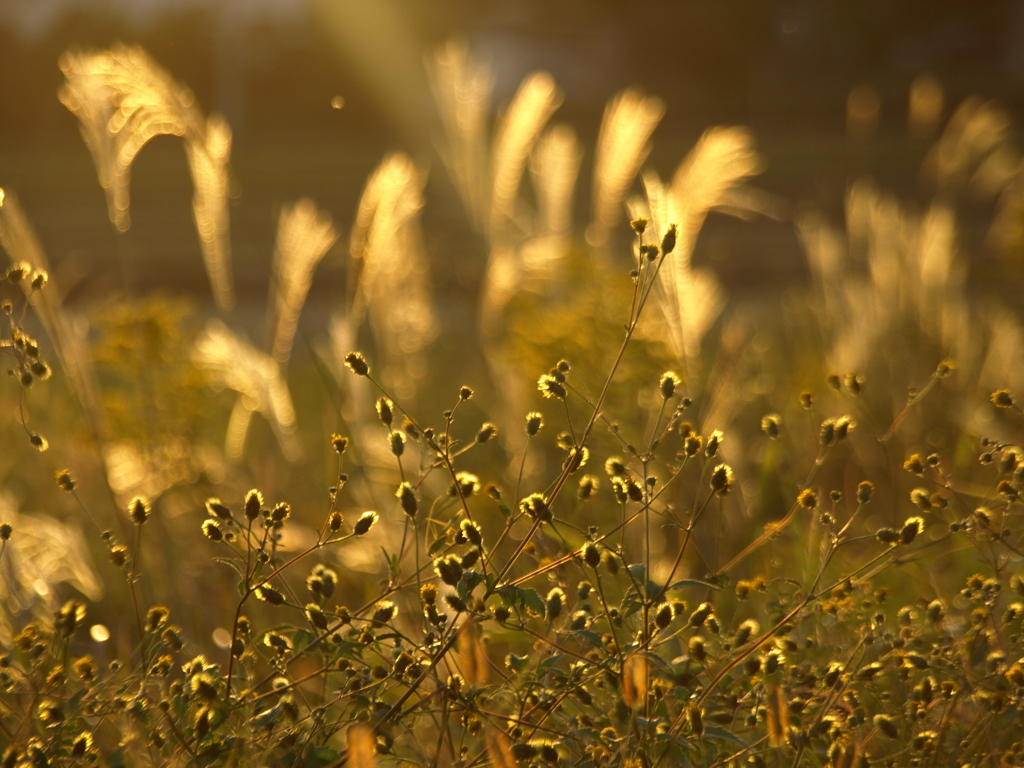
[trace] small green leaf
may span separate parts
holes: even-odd
[[[539,617],[543,617],[546,614],[544,602],[535,589],[519,589],[520,599],[523,606],[531,613]]]
[[[447,543],[447,536],[443,534],[432,542],[428,548],[428,555],[432,556],[445,547]]]
[[[748,746],[744,741],[727,730],[720,727],[709,725],[705,725],[704,730],[704,737],[728,741],[745,748]]]
[[[517,672],[524,668],[529,659],[529,656],[518,656],[514,653],[510,653],[506,656],[505,661],[506,667],[513,672]]]
[[[676,582],[666,587],[666,591],[670,590],[687,588],[694,589],[712,589],[719,590],[722,588],[714,583],[693,579],[685,579]]]
[[[244,580],[245,574],[241,564],[235,560],[229,558],[213,557],[214,561],[217,562],[228,565],[230,567]]]

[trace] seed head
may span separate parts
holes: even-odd
[[[204,672],[194,674],[190,680],[190,685],[192,692],[200,698],[207,700],[213,700],[217,698],[217,689],[215,679],[210,675]]]
[[[884,714],[879,714],[874,716],[873,721],[875,726],[890,738],[894,739],[898,738],[899,733],[895,724],[891,718]]]
[[[541,376],[538,380],[538,388],[545,398],[554,398],[564,400],[567,395],[567,391],[564,385],[553,375],[549,373]]]
[[[882,527],[877,530],[875,536],[878,541],[885,544],[895,544],[899,542],[900,538],[900,534],[894,529],[890,527]]]
[[[498,434],[498,430],[497,426],[489,422],[485,422],[479,430],[476,436],[476,442],[479,444],[483,444],[489,441],[490,439]]]
[[[457,613],[463,613],[467,611],[467,607],[464,601],[455,594],[449,593],[444,596],[444,601],[448,606],[449,608]]]
[[[397,612],[397,608],[393,602],[385,600],[377,603],[372,616],[372,621],[377,625],[381,625],[385,624],[393,619]]]
[[[778,414],[770,414],[763,417],[761,421],[761,428],[770,439],[777,439],[780,433],[780,426],[782,422],[782,417]]]
[[[348,438],[335,433],[332,436],[332,443],[335,450],[339,456],[344,454],[345,451],[349,442]]]
[[[535,436],[543,426],[543,416],[538,412],[532,412],[526,415],[526,431],[529,436]]]
[[[126,547],[122,546],[116,546],[111,548],[109,554],[111,562],[117,567],[121,567],[128,561],[128,552]]]
[[[804,489],[798,496],[797,501],[800,506],[805,509],[812,510],[818,506],[818,502],[817,493],[811,489]]]
[[[562,612],[566,598],[564,591],[560,588],[556,587],[549,591],[545,602],[547,618],[552,621],[558,617]]]
[[[916,488],[911,491],[910,496],[910,501],[924,511],[929,511],[931,508],[930,495],[927,489],[923,488]]]
[[[622,458],[618,457],[611,457],[605,461],[605,470],[608,475],[612,477],[624,477],[627,473],[626,467]]]
[[[757,634],[760,630],[760,625],[755,619],[748,619],[741,623],[734,639],[734,646],[737,647],[744,645],[749,641],[750,637]]]
[[[376,401],[376,410],[379,418],[384,425],[390,428],[393,420],[393,402],[386,397],[382,396]]]
[[[907,471],[917,475],[923,475],[925,469],[925,465],[920,454],[914,453],[903,463],[903,468]]]
[[[7,275],[7,279],[12,283],[18,283],[26,277],[30,273],[31,269],[30,265],[25,262],[20,262],[8,268]]]
[[[648,219],[639,216],[638,218],[633,220],[630,225],[634,231],[639,236],[643,234],[648,224]]]
[[[874,485],[869,481],[863,481],[858,485],[857,492],[857,499],[860,504],[865,504],[869,502],[872,496],[874,489]]]
[[[664,400],[670,399],[674,394],[676,389],[681,385],[682,381],[678,375],[671,371],[667,371],[662,376],[660,380],[659,386],[661,394]]]
[[[707,619],[713,614],[713,608],[710,603],[704,602],[690,615],[688,622],[689,626],[694,627],[698,627],[704,624]]]
[[[570,449],[569,455],[564,463],[563,468],[568,470],[570,473],[574,473],[586,465],[590,454],[589,449],[585,446],[581,447],[574,447]]]
[[[798,400],[802,407],[808,410],[813,406],[813,394],[809,391],[804,391],[799,394]]]
[[[900,531],[899,538],[899,543],[905,545],[911,543],[924,528],[925,524],[923,519],[919,517],[911,517],[906,520]]]
[[[520,511],[525,513],[535,519],[546,521],[551,520],[551,513],[546,499],[542,494],[534,493],[521,500],[520,505]]]
[[[13,532],[13,527],[9,522],[0,523],[0,541],[6,541],[10,539]]]
[[[668,627],[673,618],[673,613],[671,605],[667,603],[663,603],[657,610],[655,614],[655,624],[660,629],[664,629]]]
[[[343,358],[346,365],[354,374],[361,376],[367,376],[369,372],[368,364],[362,354],[358,352],[350,352]]]
[[[1014,405],[1014,401],[1013,397],[1008,390],[1003,389],[992,392],[991,401],[996,407],[1003,408],[1009,408]]]
[[[399,499],[404,512],[412,519],[416,516],[418,509],[418,503],[415,492],[411,484],[407,482],[403,482],[397,487],[396,496]]]
[[[57,612],[54,621],[54,627],[62,638],[70,638],[76,629],[84,621],[86,614],[86,610],[85,605],[78,601],[74,600],[68,600]]]
[[[341,528],[343,524],[343,516],[339,511],[334,511],[329,515],[328,522],[328,527],[331,532],[334,533],[338,532]]]
[[[202,530],[205,536],[211,540],[217,542],[223,540],[224,534],[221,524],[217,519],[210,518],[203,522],[202,526]]]
[[[726,495],[729,491],[733,482],[733,473],[731,469],[728,465],[722,464],[714,468],[711,477],[710,484],[712,491],[720,495]]]
[[[469,520],[463,520],[460,524],[460,530],[467,541],[478,547],[482,545],[482,534],[479,525],[473,521]]]
[[[434,570],[443,582],[451,586],[456,586],[459,582],[463,573],[463,569],[461,559],[454,555],[446,555],[434,561]]]
[[[356,522],[353,529],[354,535],[359,536],[363,535],[369,531],[378,520],[378,514],[374,511],[365,511]]]
[[[474,495],[479,492],[480,488],[479,478],[474,474],[463,471],[456,473],[455,480],[451,485],[449,489],[449,495],[458,498],[458,497],[467,498]]]
[[[694,457],[700,450],[703,443],[702,436],[695,434],[689,434],[684,441],[684,454],[688,457]]]
[[[252,489],[246,494],[245,501],[245,515],[248,520],[253,521],[259,516],[263,503],[263,499],[261,494],[257,489]]]
[[[38,434],[32,434],[29,439],[31,444],[40,452],[45,452],[48,448],[48,442],[45,438]]]
[[[73,491],[76,487],[76,483],[71,474],[70,470],[65,469],[57,472],[56,475],[56,483],[59,488],[67,492]]]
[[[284,603],[285,599],[283,594],[266,583],[264,583],[256,588],[255,592],[258,599],[269,603],[276,606]]]
[[[388,439],[391,452],[397,457],[400,457],[404,452],[406,438],[404,433],[396,430],[397,431],[390,431]]]
[[[284,523],[291,515],[291,506],[286,502],[280,502],[272,509],[270,516],[271,521],[275,523]]]
[[[713,457],[717,454],[722,442],[724,441],[724,434],[719,430],[715,430],[708,436],[705,451],[705,455],[710,458]]]
[[[676,224],[670,224],[662,239],[661,248],[662,253],[669,254],[674,250],[677,238],[677,231],[678,229]]]
[[[598,547],[591,542],[586,542],[581,549],[581,555],[585,563],[595,569],[600,563],[601,556]]]
[[[166,607],[160,606],[155,606],[150,608],[147,614],[146,625],[147,631],[153,632],[163,627],[169,616],[169,611]]]
[[[597,478],[589,474],[583,476],[580,480],[577,495],[580,500],[587,500],[596,492],[599,486],[599,482]]]

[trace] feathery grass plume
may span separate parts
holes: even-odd
[[[779,747],[785,744],[788,736],[790,719],[788,706],[783,688],[777,685],[772,685],[768,687],[767,698],[767,709],[766,716],[769,745],[773,747]]]
[[[8,621],[9,616],[23,613],[48,620],[57,608],[61,589],[58,585],[67,584],[94,602],[103,594],[103,585],[95,568],[83,535],[77,525],[64,523],[48,516],[23,514],[11,507],[9,499],[3,499],[0,518],[16,532],[4,545],[2,561],[4,577],[0,579],[0,600],[7,610],[0,611],[0,643],[9,648],[13,630]]]
[[[319,262],[338,239],[338,235],[328,214],[318,210],[312,199],[304,198],[281,210],[278,222],[273,271],[274,279],[271,290],[275,321],[272,346],[273,359],[282,364],[289,360],[300,313],[311,285],[313,273]]]
[[[983,102],[980,98],[972,97],[963,101],[951,118],[944,132],[927,157],[922,171],[935,182],[939,192],[949,193],[969,189],[976,192],[998,191],[1009,179],[1016,167],[1017,154],[1012,147],[1012,122],[1008,113],[991,102]]]
[[[492,768],[516,768],[517,762],[512,753],[511,744],[503,732],[496,728],[491,730],[486,740],[487,753],[489,757]]]
[[[355,724],[350,727],[347,733],[348,758],[347,763],[351,768],[375,768],[377,761],[376,740],[372,729],[363,725]]]
[[[130,225],[129,206],[130,167],[141,148],[156,135],[183,136],[194,186],[193,211],[207,271],[218,306],[225,310],[233,305],[227,206],[228,182],[227,166],[232,135],[224,120],[216,116],[206,120],[196,107],[194,95],[154,62],[141,48],[117,45],[108,50],[96,52],[66,51],[59,62],[66,79],[59,92],[60,101],[79,119],[81,134],[93,157],[101,187],[106,191],[109,219],[118,231],[127,231]]]
[[[925,73],[916,77],[911,85],[909,96],[908,123],[908,130],[912,135],[920,137],[927,137],[934,133],[941,119],[944,101],[944,93],[941,83],[932,75]]]
[[[670,187],[666,188],[654,172],[643,173],[643,179],[647,196],[646,207],[635,203],[631,207],[634,218],[649,218],[648,230],[658,239],[674,223],[677,227],[677,246],[662,265],[658,285],[658,305],[667,324],[674,350],[680,359],[693,361],[699,353],[701,340],[724,306],[724,293],[716,278],[708,271],[692,269],[691,261],[694,244],[708,212],[726,201],[726,194],[743,179],[759,172],[761,160],[754,150],[752,138],[744,128],[721,128],[708,129],[677,169]]]
[[[130,222],[128,213],[130,169],[135,156],[150,139],[159,135],[183,136],[188,129],[190,119],[195,119],[194,97],[191,92],[178,84],[149,58],[141,48],[119,45],[107,51],[93,53],[69,51],[61,55],[60,66],[66,79],[59,93],[60,101],[79,119],[82,136],[92,154],[101,185],[107,193],[109,219],[119,231],[127,231]]]
[[[538,140],[530,157],[530,170],[537,207],[533,222],[523,216],[519,223],[526,238],[518,247],[514,262],[520,280],[528,287],[533,283],[543,284],[557,276],[557,270],[571,243],[572,212],[575,186],[582,157],[582,150],[572,129],[564,125],[555,125]]]
[[[627,89],[610,101],[606,107],[597,142],[593,187],[593,222],[588,234],[588,241],[594,246],[602,246],[607,242],[609,230],[620,220],[623,199],[650,150],[649,139],[664,114],[665,106],[661,98],[645,97],[635,89]]]
[[[403,153],[395,153],[385,157],[368,179],[359,203],[350,239],[351,269],[358,272],[358,279],[351,282],[354,292],[348,317],[349,333],[355,334],[368,312],[372,329],[380,347],[388,356],[396,390],[403,398],[413,395],[416,372],[424,368],[421,353],[436,336],[438,328],[428,276],[428,264],[423,245],[419,219],[427,173]]]
[[[194,185],[193,214],[206,268],[218,308],[227,310],[235,306],[231,262],[231,250],[228,205],[230,181],[228,166],[232,142],[232,130],[220,116],[212,115],[206,122],[204,130],[192,140],[184,143]]]
[[[648,661],[642,654],[634,654],[624,659],[622,671],[622,689],[625,702],[628,707],[636,709],[643,706],[647,694],[648,682]]]
[[[458,637],[458,669],[468,685],[473,685],[486,682],[488,675],[489,667],[481,638],[480,628],[476,621],[469,619],[460,627]]]
[[[561,95],[549,73],[537,72],[524,79],[511,104],[496,128],[491,159],[491,187],[490,210],[487,232],[491,248],[481,290],[479,325],[485,338],[493,337],[497,332],[501,315],[508,302],[516,292],[522,277],[522,260],[515,239],[510,233],[510,223],[515,219],[517,195],[527,159],[542,129],[561,101]]]
[[[286,458],[292,462],[300,456],[301,450],[295,434],[295,413],[290,394],[277,362],[235,334],[218,320],[211,320],[196,342],[193,352],[193,358],[197,366],[207,372],[215,386],[228,388],[240,394],[230,418],[226,439],[226,454],[235,460],[242,455],[246,435],[252,414],[257,411],[266,418],[272,428]]]
[[[489,196],[488,137],[488,122],[494,79],[488,64],[473,58],[465,45],[454,41],[449,41],[437,50],[429,67],[430,81],[447,137],[447,145],[442,153],[467,212],[478,230],[484,231]]]
[[[516,197],[528,157],[544,126],[561,102],[562,96],[552,77],[547,72],[537,72],[525,77],[510,105],[496,127],[491,160],[491,192],[489,222],[489,232],[492,240],[501,239],[501,229],[506,222],[514,218]]]
[[[28,219],[15,194],[8,190],[0,189],[0,246],[7,253],[12,265],[20,263],[28,264],[34,272],[44,272],[51,275],[46,290],[33,290],[29,281],[22,281],[22,286],[53,346],[57,357],[74,390],[88,418],[93,435],[100,441],[104,432],[103,415],[98,403],[95,373],[84,338],[86,331],[84,325],[68,315],[60,300],[61,293],[52,275],[46,255]]]
[[[550,236],[567,234],[571,229],[574,190],[583,154],[583,150],[572,128],[562,123],[549,128],[537,142],[530,156],[530,168],[532,184],[538,204],[538,233]]]

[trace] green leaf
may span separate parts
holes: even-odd
[[[305,756],[303,765],[307,768],[321,768],[336,761],[340,755],[340,753],[325,746],[314,746],[307,749]]]
[[[715,584],[709,582],[693,579],[685,579],[674,583],[666,587],[666,591],[670,590],[688,588],[695,588],[721,590],[721,587]]]
[[[748,746],[745,742],[727,730],[720,727],[709,725],[705,725],[704,730],[704,737],[728,741],[745,748]]]
[[[230,567],[244,580],[245,574],[241,564],[235,560],[230,558],[214,557],[214,561],[217,562],[228,565]]]
[[[601,638],[597,633],[587,630],[578,630],[573,632],[573,634],[585,639],[595,646],[599,648],[603,646]]]
[[[297,652],[305,648],[316,639],[315,636],[305,629],[299,629],[291,636],[293,647]]]
[[[480,573],[475,571],[467,571],[463,573],[457,586],[457,591],[460,597],[465,601],[470,597],[473,590],[484,580],[484,576]]]
[[[518,672],[525,666],[529,659],[529,656],[518,656],[514,653],[510,653],[506,656],[505,663],[507,668],[513,672]]]
[[[498,501],[497,504],[498,508],[506,519],[512,516],[512,511],[507,505],[504,501]]]
[[[496,589],[495,593],[499,595],[505,607],[511,608],[515,606],[517,602],[520,598],[519,593],[520,591],[515,585],[505,584]]]
[[[529,612],[534,614],[539,617],[543,617],[546,612],[544,602],[535,589],[519,589],[521,603]]]
[[[428,555],[432,556],[445,547],[447,543],[447,534],[443,534],[432,542],[428,548]]]

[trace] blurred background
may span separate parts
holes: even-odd
[[[550,72],[565,96],[555,118],[573,125],[585,148],[581,185],[585,188],[602,113],[608,98],[634,85],[666,102],[647,164],[667,174],[706,127],[718,124],[750,125],[768,165],[758,184],[794,202],[809,200],[838,213],[850,179],[867,172],[902,196],[920,192],[918,172],[927,142],[907,142],[907,105],[910,82],[925,72],[944,88],[946,114],[966,96],[996,98],[1018,121],[1024,111],[1024,2],[997,0],[969,7],[957,2],[862,3],[738,0],[717,3],[649,2],[496,0],[485,3],[451,0],[3,0],[0,31],[0,183],[18,191],[55,263],[73,262],[81,276],[75,291],[116,290],[114,234],[103,219],[103,199],[74,117],[55,97],[63,78],[56,61],[66,48],[106,48],[116,42],[141,45],[176,79],[193,90],[201,111],[222,113],[233,131],[232,169],[237,182],[232,235],[239,291],[264,293],[277,205],[306,194],[342,222],[351,219],[362,182],[387,151],[402,150],[437,170],[442,127],[428,87],[424,63],[446,39],[460,39],[492,66],[495,107],[508,103],[524,76],[539,69]],[[141,265],[139,281],[208,300],[196,238],[190,236],[190,180],[175,138],[157,137],[134,164],[132,250]],[[705,253],[730,287],[782,285],[799,275],[803,261],[791,229],[756,222]],[[453,187],[442,171],[429,176],[425,216],[429,253],[458,268],[435,273],[441,291],[450,279],[472,286],[480,280],[484,254],[472,246]],[[865,122],[852,139],[847,125],[847,100],[857,87],[867,101]],[[314,300],[336,280],[329,258],[314,287]]]
[[[347,459],[353,478],[339,502],[351,522],[359,510],[380,509],[377,545],[399,536],[406,521],[392,494],[399,475],[373,411],[374,392],[343,369],[344,353],[362,348],[401,404],[434,427],[463,383],[479,393],[462,411],[459,440],[470,441],[485,418],[500,424],[500,436],[463,460],[483,481],[514,488],[524,443],[521,417],[539,408],[552,425],[525,465],[524,493],[566,458],[561,404],[541,400],[534,382],[563,355],[594,392],[609,369],[630,300],[630,214],[681,224],[680,250],[607,404],[640,441],[658,422],[657,378],[678,369],[695,406],[686,415],[703,434],[723,428],[739,491],[721,506],[723,560],[766,522],[783,516],[816,456],[821,420],[852,413],[860,423],[848,454],[822,472],[821,489],[853,490],[867,476],[889,492],[865,525],[898,524],[906,515],[910,488],[899,467],[909,452],[940,453],[953,469],[973,476],[979,436],[1015,441],[1015,430],[987,401],[993,388],[1024,388],[1024,171],[1015,126],[1024,122],[1024,1],[952,2],[725,0],[716,3],[591,0],[0,0],[0,184],[7,193],[0,238],[12,258],[43,264],[15,214],[15,199],[49,259],[52,303],[30,325],[60,376],[32,390],[27,413],[53,447],[41,456],[25,440],[16,382],[0,394],[4,440],[16,447],[0,456],[0,512],[36,530],[37,551],[21,553],[23,611],[67,582],[92,599],[100,594],[101,545],[53,519],[81,520],[76,503],[53,488],[53,471],[70,466],[103,527],[125,534],[124,504],[139,492],[155,502],[150,572],[173,570],[178,583],[146,585],[207,638],[232,598],[227,570],[209,562],[213,544],[197,540],[208,496],[236,505],[252,486],[296,508],[289,550],[315,539],[338,468],[329,437],[335,431],[355,437]],[[130,165],[130,228],[113,214],[77,116],[57,97],[67,81],[123,110],[158,67],[167,74],[140,103],[174,103],[184,127],[149,139]],[[383,564],[374,545],[331,554],[350,591],[366,597]],[[958,377],[903,419],[908,387],[923,385],[945,356],[957,359]],[[139,46],[152,61],[114,54],[129,76],[122,91],[90,77],[114,45]],[[209,615],[189,614],[189,599],[214,579],[226,586]],[[593,472],[621,445],[603,430],[593,436]],[[214,261],[229,252],[234,297],[217,293]],[[774,411],[789,425],[780,443],[766,441],[759,424]],[[592,521],[616,520],[619,510],[605,489]],[[923,570],[901,588],[923,595],[934,576]],[[444,499],[449,481],[433,473],[423,494]],[[880,449],[878,439],[898,418],[898,441]],[[590,418],[583,402],[572,398],[573,419]],[[815,392],[812,411],[798,405],[802,390]],[[408,467],[424,461],[410,439]]]

